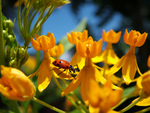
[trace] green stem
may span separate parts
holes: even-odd
[[[87,108],[77,97],[73,92],[69,93],[71,94],[74,99],[75,99],[79,106],[80,105],[86,112],[87,113],[88,113],[88,109]],[[68,86],[67,82],[63,79],[62,80],[66,87]]]
[[[68,95],[65,95],[66,98],[78,109],[81,113],[85,113],[85,111],[80,108]],[[63,91],[63,89],[61,85],[60,85],[58,81],[54,75],[53,73],[53,76],[52,76],[55,83],[60,90]]]
[[[29,22],[27,23],[28,24],[28,32],[30,32],[30,30],[31,28],[30,27],[31,27],[31,24],[35,16],[36,16],[37,13],[39,10],[36,10],[36,11],[32,10],[31,14],[30,13]],[[34,14],[33,14],[34,13]],[[33,15],[33,16],[32,16]]]
[[[35,97],[34,96],[32,100],[36,102],[41,104],[41,105],[45,106],[54,111],[61,113],[66,113],[66,112],[57,108],[46,103],[40,100]]]
[[[24,36],[25,40],[26,42],[30,37],[29,36],[29,32],[26,31],[28,31],[27,26],[29,14],[32,7],[32,4],[28,1],[30,0],[28,0],[27,4],[29,4],[29,5],[26,11],[24,18],[24,25],[23,23],[24,27],[24,31],[25,37]],[[28,45],[27,44],[27,46],[28,46]]]
[[[12,100],[8,100],[7,104],[10,109],[15,113],[22,113],[20,108],[17,102],[17,101]]]
[[[18,26],[21,34],[23,38],[25,37],[23,32],[22,21],[22,17],[25,11],[25,7],[24,10],[22,12],[22,16],[21,13],[21,1],[23,0],[19,0],[18,13],[17,17],[18,19]],[[25,39],[24,38],[24,40],[25,40]]]
[[[32,36],[36,33],[37,33],[40,28],[43,24],[48,18],[51,14],[55,8],[56,7],[56,3],[55,5],[52,5],[47,13],[37,25],[38,26],[34,26],[36,27],[32,30],[31,35]]]
[[[4,48],[4,38],[2,33],[3,29],[2,22],[2,7],[1,2],[3,1],[0,0],[0,55],[1,53],[0,58],[0,65],[5,65],[5,61]]]
[[[120,111],[121,113],[125,112],[130,109],[134,106],[135,106],[136,103],[140,101],[142,97],[137,98],[134,102],[133,102],[126,107],[124,108]]]
[[[31,36],[33,36],[35,34],[35,30],[39,23],[42,19],[45,11],[47,9],[45,8],[44,8],[40,11],[42,11],[40,14],[40,15],[37,20],[31,32]]]

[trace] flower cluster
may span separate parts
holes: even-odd
[[[130,32],[126,29],[123,36],[121,31],[117,32],[111,29],[109,32],[102,31],[102,36],[97,42],[89,35],[87,30],[83,30],[83,32],[78,31],[78,32],[71,31],[71,33],[67,33],[67,41],[72,44],[76,47],[76,51],[72,58],[70,62],[64,60],[59,58],[65,51],[64,45],[60,43],[57,45],[55,45],[55,37],[53,33],[48,32],[47,35],[38,35],[36,34],[44,22],[50,15],[55,7],[71,2],[67,0],[19,0],[19,12],[21,7],[21,3],[24,2],[25,3],[25,7],[19,21],[18,20],[21,33],[25,42],[24,46],[17,45],[15,40],[12,44],[7,40],[8,36],[5,35],[6,51],[6,56],[9,64],[0,64],[1,75],[0,80],[0,93],[5,97],[1,97],[10,100],[19,101],[23,102],[28,100],[32,100],[41,104],[57,112],[65,113],[65,112],[40,100],[36,98],[37,90],[41,95],[49,86],[51,87],[50,81],[53,80],[61,91],[60,96],[65,96],[67,100],[65,106],[66,110],[71,110],[70,107],[73,105],[82,113],[88,112],[93,113],[110,113],[125,112],[130,109],[134,106],[149,106],[150,104],[150,90],[149,86],[150,82],[150,70],[144,73],[141,72],[138,66],[137,57],[135,53],[135,48],[140,47],[144,44],[148,36],[147,32],[141,33],[135,30],[131,30]],[[122,34],[125,44],[130,46],[128,51],[120,59],[113,48],[113,44],[118,44]],[[27,53],[28,46],[30,42],[35,50],[43,52],[43,59],[38,59],[30,56]],[[32,30],[30,32],[30,27],[32,20],[36,14],[37,9],[41,9],[40,15]],[[132,97],[135,99],[127,106],[123,108],[119,108],[115,111],[117,107],[124,103],[128,99]],[[32,72],[29,76],[26,75],[18,69],[26,62],[24,68],[28,67],[27,73]],[[11,31],[13,26],[9,26],[7,21],[5,21],[4,24],[5,29],[3,33],[4,35],[6,32],[6,28],[9,27]],[[74,92],[78,87],[80,90],[76,92],[81,95],[82,102],[74,93]],[[150,55],[147,61],[147,65],[150,69]],[[123,86],[129,87],[130,93],[126,94],[126,88]],[[106,47],[102,51],[103,42],[107,43]],[[122,70],[121,75],[116,74],[121,68]],[[136,84],[134,87],[130,87],[130,84],[134,82]],[[44,15],[45,9],[49,9],[45,17]],[[30,8],[33,8],[32,12],[30,14]],[[40,60],[42,61],[40,63],[35,61]],[[28,13],[32,18],[31,20],[30,16],[28,19]],[[99,66],[98,63],[104,64]],[[61,79],[64,84],[60,83]],[[145,110],[145,111],[150,109],[148,107]],[[66,108],[67,104],[70,108]],[[138,76],[135,75],[137,71]],[[32,13],[35,14],[33,17]],[[35,71],[33,74],[33,69]],[[131,88],[133,89],[131,92]]]

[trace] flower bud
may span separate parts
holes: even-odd
[[[34,84],[31,81],[24,73],[19,70],[15,68],[1,66],[1,70],[2,78],[0,78],[0,94],[1,92],[3,96],[4,95],[7,98],[13,100],[22,101],[26,101],[32,99],[35,94],[36,89],[35,88]]]
[[[4,20],[4,24],[2,25],[4,25],[4,29],[7,29],[8,27],[8,30],[9,34],[12,30],[14,26],[14,22],[13,24],[12,20],[8,19],[10,20]]]

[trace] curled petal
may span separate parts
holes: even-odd
[[[128,43],[129,34],[126,28],[124,35],[124,41],[127,45]]]
[[[103,30],[102,37],[105,42],[112,43],[117,43],[119,40],[121,35],[121,31],[120,31],[117,33],[115,32],[111,29],[110,31],[106,33],[105,30]]]
[[[49,48],[51,48],[55,46],[55,38],[53,32],[50,39]]]
[[[80,39],[81,42],[83,42],[87,40],[88,36],[88,31],[86,30],[84,30],[82,34],[82,37]]]
[[[78,53],[81,57],[87,57],[86,50],[87,52],[87,49],[85,45],[84,44],[84,43],[80,42],[82,41],[79,41],[76,46],[76,49]]]
[[[130,46],[134,46],[134,41],[135,43],[134,39],[135,41],[136,31],[135,33],[132,29],[129,34],[128,41],[127,45],[128,43]]]
[[[143,45],[145,42],[148,34],[147,33],[143,33],[140,37],[139,35],[139,39],[138,37],[136,44],[135,42],[135,46],[139,47]]]
[[[31,37],[31,41],[32,45],[35,50],[40,50],[41,49],[40,44],[38,41],[34,40],[35,39]]]

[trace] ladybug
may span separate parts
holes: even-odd
[[[61,59],[58,59],[54,61],[53,64],[54,65],[60,68],[59,69],[61,68],[64,69],[63,73],[66,69],[69,69],[70,73],[72,70],[74,74],[77,69],[75,68],[71,65],[70,64],[70,63],[66,61]],[[60,73],[58,74],[60,74],[63,72]]]

